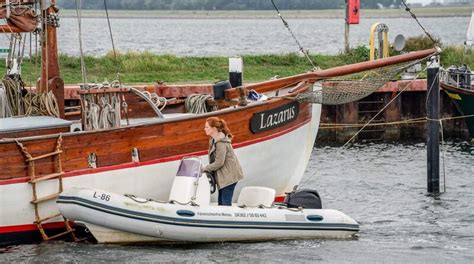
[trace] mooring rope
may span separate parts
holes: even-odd
[[[421,118],[416,118],[398,121],[378,123],[370,124],[366,127],[388,126],[401,125],[405,125],[421,123],[426,123],[429,119],[426,117],[419,117]],[[364,126],[364,124],[337,123],[320,123],[320,128],[318,129],[329,129],[350,128],[358,128]],[[466,115],[451,117],[440,118],[439,121],[447,121],[459,119],[463,119],[467,118],[474,117],[474,113],[473,115]],[[437,121],[439,120],[435,120],[433,121]]]

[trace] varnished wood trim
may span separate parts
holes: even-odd
[[[102,172],[122,169],[150,165],[179,160],[186,156],[203,155],[207,154],[207,150],[203,151],[200,151],[182,154],[158,159],[142,162],[131,162],[99,168],[93,169],[85,169],[68,172],[64,174],[63,178],[68,177],[79,176],[87,174],[93,174]],[[289,133],[309,123],[310,121],[309,119],[297,125],[282,131],[256,139],[250,140],[234,144],[232,146],[236,149],[276,138]],[[24,177],[20,178],[16,178],[12,179],[0,180],[0,185],[5,185],[23,183],[27,182],[31,179],[28,177]]]

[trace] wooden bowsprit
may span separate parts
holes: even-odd
[[[40,213],[40,204],[57,198],[63,190],[63,184],[62,177],[64,173],[62,169],[61,158],[61,153],[62,135],[60,134],[57,140],[55,149],[53,152],[33,157],[28,150],[23,144],[16,140],[16,142],[26,159],[25,160],[28,166],[28,174],[30,178],[30,182],[32,189],[32,198],[31,203],[33,204],[35,212],[35,220],[34,222],[37,226],[41,234],[44,241],[52,240],[69,234],[75,242],[78,240],[73,232],[76,230],[71,227],[69,221],[58,212],[58,213],[41,218]],[[56,217],[62,217],[66,231],[50,236],[46,234],[46,232],[43,226],[45,222]],[[55,172],[48,174],[40,175],[36,175],[35,162],[42,159],[48,158],[50,157],[54,157]],[[58,192],[42,197],[38,197],[37,190],[37,184],[54,179],[58,179]]]

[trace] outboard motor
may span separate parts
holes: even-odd
[[[322,204],[321,199],[317,191],[316,190],[306,189],[302,189],[300,190],[294,190],[286,195],[284,202],[287,206],[289,208],[296,208],[300,207],[310,209],[322,209]]]

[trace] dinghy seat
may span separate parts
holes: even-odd
[[[175,202],[183,204],[197,204],[201,206],[205,206],[210,204],[210,187],[207,176],[201,173],[201,166],[202,168],[201,160],[197,157],[184,157],[181,162],[171,187],[169,198],[169,202]]]
[[[241,191],[238,198],[237,205],[240,207],[258,207],[260,206],[271,207],[275,198],[275,190],[270,188],[262,187],[250,186],[248,187],[244,187]]]

